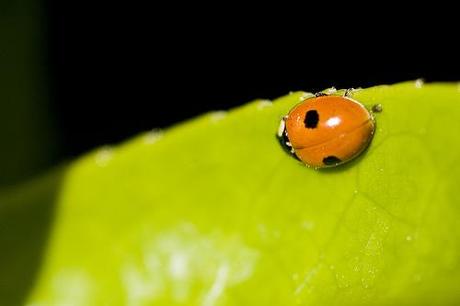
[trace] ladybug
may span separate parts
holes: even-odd
[[[356,157],[367,148],[375,131],[375,121],[372,112],[368,111],[362,104],[349,97],[349,89],[344,96],[328,95],[321,93],[305,100],[296,106],[282,119],[278,133],[281,143],[297,158],[308,166],[318,168],[333,167],[347,162]],[[381,105],[377,105],[372,108],[377,112],[381,111]]]

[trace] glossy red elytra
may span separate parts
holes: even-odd
[[[333,167],[344,163],[353,159],[366,149],[370,142],[375,131],[375,122],[372,112],[368,111],[363,105],[348,96],[349,91],[343,96],[318,94],[314,97],[305,100],[293,108],[282,120],[278,134],[282,141],[298,159],[307,165],[316,168]],[[381,112],[381,104],[373,107],[374,112]]]

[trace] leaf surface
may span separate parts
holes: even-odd
[[[285,305],[454,304],[460,301],[460,201],[457,184],[460,178],[460,91],[455,84],[427,84],[409,82],[388,86],[380,86],[357,91],[352,96],[369,108],[380,102],[384,112],[376,114],[377,130],[369,149],[355,160],[341,167],[318,171],[305,167],[282,150],[275,136],[280,120],[306,93],[292,93],[273,102],[256,101],[228,112],[214,112],[173,127],[163,133],[149,132],[115,148],[102,148],[81,158],[69,167],[62,183],[49,239],[43,254],[43,263],[27,305]]]

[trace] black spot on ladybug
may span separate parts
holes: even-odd
[[[319,115],[317,111],[315,110],[311,110],[307,112],[305,116],[304,123],[306,128],[312,128],[310,129],[316,128],[319,121]]]
[[[330,156],[323,158],[323,163],[326,165],[335,165],[341,162],[341,160],[335,156]]]

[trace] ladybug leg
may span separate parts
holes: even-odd
[[[333,94],[337,92],[336,88],[334,87],[330,87],[330,88],[323,90],[325,91],[315,93],[315,97],[328,96]]]
[[[315,97],[318,97],[327,96],[329,95],[323,92],[317,92],[316,94],[315,92]]]
[[[355,89],[353,88],[350,88],[346,89],[344,93],[344,97],[351,97],[352,93]]]
[[[382,112],[383,108],[381,104],[377,104],[373,105],[371,109],[373,113],[378,113]]]

